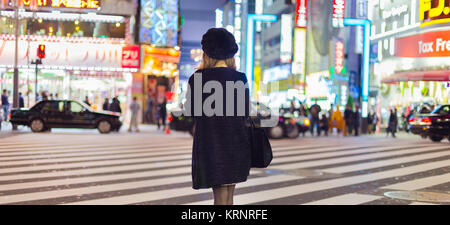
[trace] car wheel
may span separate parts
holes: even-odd
[[[97,128],[99,131],[99,132],[103,134],[110,133],[112,129],[110,122],[106,120],[103,120],[99,122]]]
[[[45,130],[46,129],[45,126],[44,122],[40,119],[33,119],[30,124],[30,127],[33,132],[41,132]]]
[[[430,136],[430,139],[434,142],[442,142],[440,141],[444,138],[443,137],[439,136]]]
[[[289,138],[294,139],[292,138],[297,138],[299,135],[299,129],[297,125],[288,125],[286,128],[286,136]]]
[[[278,125],[269,129],[269,137],[275,139],[279,139],[283,137],[284,135],[284,130],[282,126]]]

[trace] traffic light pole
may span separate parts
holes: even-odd
[[[41,59],[37,59],[33,61],[32,60],[31,64],[35,64],[35,100],[37,103],[38,99],[38,65],[42,64],[42,60]]]

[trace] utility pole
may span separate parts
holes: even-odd
[[[19,34],[19,0],[15,0],[14,3],[15,17],[14,15],[15,31],[15,48],[14,67],[13,88],[13,108],[17,108],[19,106],[18,95],[19,78],[18,61],[18,54]],[[17,126],[13,126],[13,130],[17,130]]]
[[[38,100],[37,98],[38,96],[38,65],[42,64],[42,60],[40,59],[36,59],[30,63],[35,65],[35,102],[39,101]]]

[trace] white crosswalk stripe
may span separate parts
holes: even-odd
[[[192,205],[213,203],[212,189],[193,190],[191,182],[191,138],[184,136],[169,136],[161,134],[120,134],[102,135],[94,133],[72,133],[28,134],[16,135],[0,138],[0,204],[185,204]],[[365,204],[381,200],[390,201],[381,194],[367,194],[370,189],[403,190],[419,190],[450,183],[450,148],[448,143],[437,144],[418,139],[403,139],[397,140],[379,137],[341,138],[335,137],[321,138],[299,138],[295,140],[272,140],[274,159],[271,166],[266,169],[252,169],[248,181],[236,185],[234,203],[239,204],[282,204],[286,199],[289,204],[322,205],[346,205]],[[324,175],[309,176],[295,171],[298,169]],[[431,204],[411,201],[410,205]]]

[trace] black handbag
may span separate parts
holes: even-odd
[[[273,158],[272,149],[268,138],[263,128],[255,126],[254,120],[249,117],[249,136],[251,148],[251,168],[264,168],[268,167],[271,162]]]

